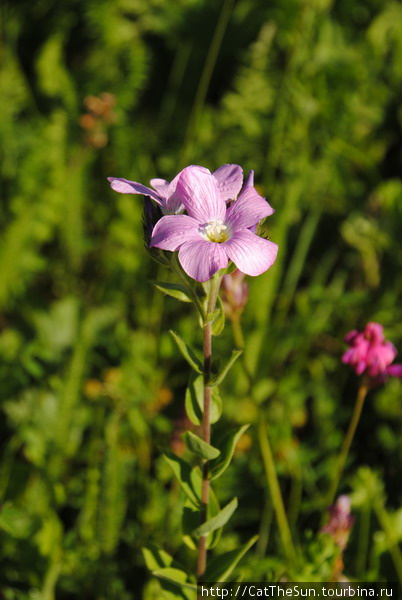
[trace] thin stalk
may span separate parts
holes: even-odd
[[[258,410],[258,439],[269,491],[279,530],[282,546],[287,559],[294,560],[296,555],[288,520],[285,509],[277,475],[273,456],[269,440],[268,430],[262,410]],[[233,334],[236,344],[241,350],[244,345],[244,338],[241,325],[240,317],[232,319]],[[253,377],[245,361],[243,353],[241,358],[245,374],[248,380],[250,397],[253,397]],[[268,523],[265,537],[268,538],[270,523]]]
[[[369,545],[370,529],[371,507],[368,501],[362,508],[361,512],[357,554],[356,567],[356,575],[358,581],[363,581],[366,568]]]
[[[336,463],[332,482],[326,501],[326,507],[332,505],[338,488],[339,483],[349,452],[353,440],[360,418],[365,399],[368,391],[368,381],[363,381],[359,388],[353,414]]]
[[[269,441],[267,428],[265,419],[260,412],[258,426],[258,437],[262,458],[267,480],[278,525],[282,545],[286,556],[289,561],[294,561],[296,556],[292,538],[286,514],[280,489],[275,468],[274,460]]]
[[[273,518],[273,509],[271,496],[267,492],[264,504],[261,520],[259,532],[259,538],[257,543],[255,552],[257,557],[261,559],[265,557],[269,541],[270,533],[271,526]]]
[[[211,437],[210,410],[212,390],[210,386],[211,376],[212,348],[212,324],[208,317],[215,309],[218,294],[219,290],[221,277],[215,276],[208,282],[207,303],[206,316],[203,321],[203,368],[204,390],[204,405],[202,425],[202,439],[209,444]],[[202,480],[201,501],[200,524],[205,523],[208,517],[209,489],[209,461],[204,461],[202,467]],[[199,538],[197,565],[197,577],[200,581],[205,574],[207,559],[207,534]]]
[[[189,119],[184,142],[181,162],[185,163],[190,152],[193,140],[196,134],[199,117],[206,98],[209,86],[221,45],[232,10],[233,0],[225,0],[222,5],[221,11],[219,17],[208,51],[195,96],[191,113]]]

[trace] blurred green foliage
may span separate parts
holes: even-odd
[[[140,549],[144,544],[157,543],[174,555],[181,544],[180,520],[182,496],[160,454],[160,446],[182,452],[183,406],[188,370],[166,332],[172,324],[190,343],[201,343],[190,307],[166,298],[148,283],[159,276],[142,243],[142,197],[116,195],[107,185],[106,176],[120,176],[146,183],[154,176],[170,179],[186,164],[201,164],[213,169],[228,161],[256,171],[256,184],[277,211],[269,221],[269,236],[281,246],[275,267],[251,283],[250,301],[244,314],[247,365],[258,380],[254,403],[244,394],[248,384],[238,364],[224,383],[223,427],[257,422],[260,410],[267,416],[286,506],[296,542],[304,544],[303,565],[290,571],[295,580],[327,580],[336,550],[324,536],[317,536],[329,474],[352,410],[357,381],[340,363],[343,334],[373,319],[384,324],[388,336],[402,350],[402,255],[400,239],[402,220],[402,107],[402,4],[384,0],[228,0],[64,0],[3,0],[1,7],[0,70],[0,156],[1,160],[0,319],[1,458],[0,469],[0,597],[9,600],[120,600],[161,598],[159,584],[147,575]],[[395,380],[370,394],[356,438],[341,491],[353,491],[356,522],[344,560],[346,575],[364,580],[394,580],[402,575],[398,544],[402,539],[401,491],[402,425],[401,383]],[[250,428],[218,490],[222,504],[237,494],[240,506],[219,548],[228,552],[257,532],[261,537],[238,571],[245,580],[277,580],[285,571],[254,426]],[[228,326],[216,352],[229,357],[234,342]]]

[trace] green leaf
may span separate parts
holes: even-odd
[[[233,455],[236,444],[241,437],[249,427],[249,423],[237,429],[230,431],[224,435],[220,442],[216,444],[219,448],[221,452],[220,456],[210,463],[210,479],[212,480],[218,478],[226,470],[229,465]]]
[[[169,567],[156,570],[152,572],[154,576],[167,581],[181,588],[183,587],[189,589],[196,591],[197,587],[195,583],[187,582],[188,577],[187,573],[179,569]]]
[[[182,355],[189,364],[197,373],[202,374],[203,372],[203,366],[202,361],[198,358],[194,352],[184,341],[177,333],[172,330],[168,331],[177,345]]]
[[[215,337],[216,336],[220,335],[224,327],[225,323],[225,313],[223,303],[220,297],[218,295],[217,301],[219,306],[217,310],[217,314],[214,319],[212,323],[212,333]]]
[[[236,269],[237,268],[235,264],[231,261],[230,260],[228,267],[224,270],[224,274],[229,274],[233,273]]]
[[[233,350],[231,356],[220,372],[210,383],[211,387],[220,385],[235,362],[241,355],[243,351],[241,350]]]
[[[204,441],[198,436],[192,432],[188,431],[181,435],[189,450],[207,460],[211,460],[216,458],[220,455],[220,451]]]
[[[201,503],[201,495],[202,479],[200,471],[198,468],[193,468],[185,461],[172,453],[168,452],[163,455],[179,482],[183,490],[195,508],[199,508]]]
[[[243,546],[235,550],[225,553],[214,558],[209,561],[203,580],[206,582],[222,582],[226,581],[241,559],[254,544],[258,540],[258,536],[254,536]]]
[[[192,300],[188,290],[187,291],[186,287],[180,284],[176,284],[165,282],[159,282],[157,281],[152,283],[156,288],[165,294],[183,302],[188,302],[186,303],[192,302]]]
[[[163,550],[151,544],[142,548],[142,552],[144,559],[146,565],[149,570],[152,571],[162,568],[169,567],[175,563],[173,557]]]
[[[203,416],[204,398],[204,391],[203,376],[192,376],[186,391],[185,400],[185,405],[187,414],[192,423],[196,425],[201,425]],[[211,424],[217,423],[222,413],[222,403],[219,392],[218,387],[213,387],[211,396],[210,417]]]
[[[208,508],[208,519],[216,516],[220,512],[221,508],[217,498],[214,491],[210,485],[209,503]],[[207,540],[207,548],[210,549],[214,548],[218,543],[220,539],[223,529],[221,526],[220,528],[216,529],[209,534]]]
[[[195,550],[197,549],[197,541],[195,533],[200,524],[200,510],[194,509],[192,504],[187,499],[183,509],[182,520],[183,541],[190,549]],[[212,488],[210,488],[209,502],[208,507],[208,519],[216,516],[220,511],[220,505]],[[208,535],[207,542],[207,548],[211,549],[215,547],[219,541],[222,532],[222,528],[217,528]]]
[[[205,325],[211,323],[212,323],[215,321],[219,314],[220,309],[218,308],[216,308],[213,312],[209,313],[206,314],[204,323],[202,324]]]
[[[199,536],[204,536],[211,532],[224,526],[229,520],[236,509],[238,505],[237,498],[233,498],[233,500],[226,505],[216,516],[208,520],[195,530],[194,533]]]

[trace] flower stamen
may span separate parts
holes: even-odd
[[[222,243],[228,240],[230,236],[230,231],[227,225],[226,226],[222,220],[215,221],[211,221],[200,226],[199,231],[202,236],[207,240],[217,243]]]

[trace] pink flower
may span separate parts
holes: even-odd
[[[238,199],[227,208],[224,195],[215,174],[195,166],[189,166],[182,171],[178,180],[176,190],[186,210],[189,215],[170,215],[162,217],[154,228],[150,245],[169,251],[179,251],[179,260],[185,272],[192,278],[201,282],[207,281],[219,270],[227,267],[229,258],[245,274],[256,276],[267,270],[275,261],[278,249],[277,245],[256,235],[249,229],[274,212],[268,203],[250,185],[243,187]]]
[[[379,383],[389,376],[402,377],[402,364],[391,365],[397,354],[396,349],[392,343],[385,340],[383,333],[383,327],[377,323],[371,322],[366,325],[365,329],[361,332],[354,330],[347,334],[345,341],[350,347],[344,354],[341,361],[346,364],[350,364],[358,375],[365,374],[371,378],[377,378]]]
[[[227,274],[223,276],[221,285],[222,293],[222,298],[226,314],[230,318],[240,314],[243,310],[248,300],[248,284],[244,281],[245,275],[237,269],[233,273]]]
[[[346,495],[341,495],[337,500],[335,504],[328,509],[330,517],[328,523],[320,529],[321,533],[326,533],[330,535],[338,546],[343,550],[346,548],[350,532],[355,519],[351,514],[350,507],[350,498]]]
[[[125,194],[139,194],[147,196],[154,200],[161,208],[163,214],[180,214],[184,212],[185,208],[177,191],[177,186],[182,170],[171,182],[158,178],[152,179],[150,182],[152,189],[142,184],[122,178],[107,177],[113,190]],[[213,175],[216,180],[220,195],[225,202],[236,198],[242,186],[243,178],[243,170],[239,165],[231,164],[225,164],[216,170]],[[197,166],[199,170],[209,173],[209,171],[203,167]]]

